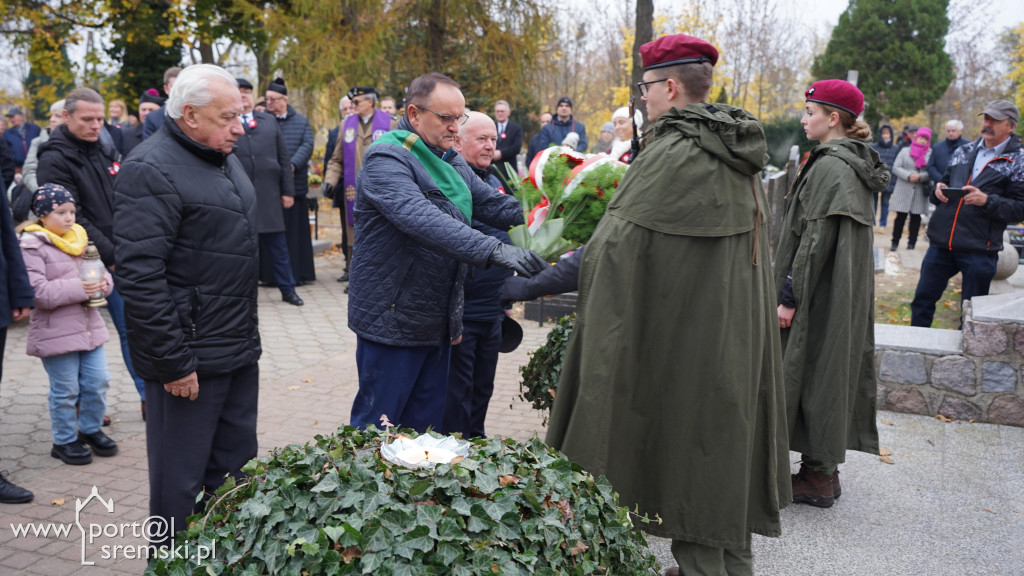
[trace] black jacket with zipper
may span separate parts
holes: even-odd
[[[1003,154],[988,162],[977,178],[971,178],[976,156],[984,145],[981,139],[958,148],[951,158],[942,182],[953,188],[960,188],[968,184],[976,187],[989,196],[984,206],[969,205],[960,200],[951,200],[945,203],[939,201],[932,189],[930,201],[937,206],[928,224],[928,237],[933,245],[946,250],[966,252],[999,252],[1002,248],[1003,234],[1008,223],[1024,221],[1024,150],[1019,136],[1012,134]]]
[[[258,249],[255,190],[238,159],[197,143],[184,134],[173,119],[167,118],[160,131],[137,146],[122,168],[116,183],[114,218],[117,286],[123,297],[134,366],[141,377],[164,384],[196,371],[199,377],[228,374],[257,362],[262,352],[257,323]]]

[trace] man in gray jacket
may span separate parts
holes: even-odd
[[[382,415],[398,426],[422,431],[442,427],[451,347],[462,340],[463,285],[468,263],[479,267],[497,265],[530,275],[547,267],[547,263],[534,252],[506,244],[469,227],[473,218],[502,230],[524,223],[520,204],[513,197],[500,194],[477,177],[463,158],[453,150],[455,138],[466,119],[465,100],[456,82],[438,73],[429,73],[413,80],[407,92],[407,113],[395,130],[385,134],[369,147],[358,177],[354,211],[356,231],[350,275],[349,327],[356,332],[359,390],[353,404],[350,423],[360,427],[379,423]]]

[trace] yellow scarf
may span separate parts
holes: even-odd
[[[61,237],[39,224],[31,224],[25,228],[25,232],[43,232],[57,248],[66,253],[73,256],[78,256],[83,253],[88,241],[87,233],[83,227],[77,223],[72,225],[71,229]]]

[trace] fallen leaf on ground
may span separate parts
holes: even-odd
[[[299,390],[301,386],[295,385],[288,387],[288,390]]]
[[[880,456],[890,456],[894,453],[890,450],[885,448],[880,448],[879,452]]]
[[[880,461],[887,464],[894,464],[894,461],[888,456],[880,456]]]
[[[56,506],[63,506],[66,502],[65,498],[61,497],[63,498],[58,498],[51,501],[51,505]]]
[[[952,418],[947,417],[941,414],[936,414],[936,418],[943,422],[947,423],[952,422],[955,420]]]
[[[306,383],[313,382],[314,380],[314,378],[312,377],[302,378],[302,382]]]
[[[881,419],[880,422],[884,425],[890,426],[894,426],[895,425],[894,422],[885,419]]]
[[[984,511],[994,514],[996,514],[996,512],[988,508],[985,508]]]
[[[929,439],[929,440],[926,441],[932,446],[934,446],[935,445],[933,441]]]

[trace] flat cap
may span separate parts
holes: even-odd
[[[253,89],[253,85],[247,79],[239,76],[236,80],[239,88],[247,88],[251,90]]]
[[[347,92],[346,96],[351,100],[358,96],[367,95],[371,94],[376,95],[378,94],[375,88],[370,86],[357,86],[352,88]]]
[[[1016,125],[1019,121],[1019,110],[1015,104],[1006,100],[997,100],[988,104],[984,110],[978,115],[986,115],[990,116],[996,120],[1002,120],[1009,118]]]

